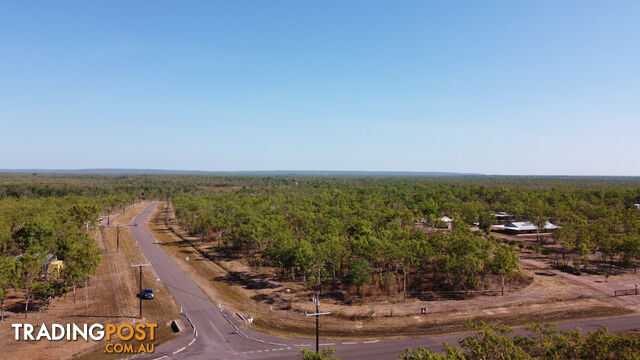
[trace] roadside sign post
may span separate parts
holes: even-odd
[[[316,312],[314,313],[306,313],[305,311],[305,316],[315,316],[316,320],[316,348],[315,352],[318,353],[319,351],[319,317],[322,315],[328,315],[331,313],[329,312],[325,312],[321,313],[319,310],[320,303],[319,300],[319,293],[317,293],[316,297],[312,298],[312,302],[315,304],[316,308]]]
[[[142,268],[145,266],[149,266],[152,264],[149,263],[145,264],[135,264],[137,265],[132,264],[132,267],[138,267],[139,269],[139,317],[141,320],[142,316]]]

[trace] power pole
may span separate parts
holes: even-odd
[[[137,223],[135,224],[116,224],[117,231],[116,236],[116,242],[117,252],[119,252],[119,228],[120,226],[131,227],[137,227]]]
[[[138,267],[139,269],[139,318],[142,318],[142,268],[145,266],[149,266],[152,264],[148,263],[146,264],[135,264],[137,265],[132,264],[132,267]]]
[[[316,320],[316,353],[320,352],[319,351],[319,317],[322,315],[328,315],[332,313],[328,312],[324,312],[322,314],[319,310],[320,303],[319,300],[319,292],[317,292],[316,297],[313,297],[312,300],[316,307],[316,312],[314,313],[306,313],[306,310],[305,312],[305,316],[315,316]]]
[[[107,226],[111,225],[110,224],[110,209],[111,208],[107,207]]]

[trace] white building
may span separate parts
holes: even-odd
[[[513,222],[503,225],[498,225],[494,226],[494,229],[499,230],[503,230],[506,232],[514,234],[533,233],[537,231],[538,227],[528,220],[524,222]],[[551,232],[559,227],[547,221],[544,227],[540,232]]]

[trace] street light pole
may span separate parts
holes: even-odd
[[[305,316],[315,316],[316,320],[316,353],[320,352],[319,351],[319,317],[322,315],[328,315],[332,313],[328,312],[324,312],[322,314],[319,310],[320,303],[319,300],[319,292],[318,294],[317,292],[316,297],[312,298],[312,302],[315,304],[316,308],[316,312],[310,314],[305,312]]]
[[[138,267],[139,269],[139,318],[142,318],[142,268],[145,266],[149,266],[152,264],[148,263],[146,264],[135,264],[137,265],[132,264],[132,267]]]

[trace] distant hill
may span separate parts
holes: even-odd
[[[196,175],[232,175],[255,176],[316,176],[339,177],[343,176],[348,177],[448,177],[471,176],[484,176],[481,174],[461,173],[449,172],[406,172],[384,171],[335,171],[313,170],[271,170],[249,171],[207,171],[185,170],[145,169],[0,169],[0,173],[30,174],[34,173],[41,174],[67,174],[108,175],[131,175],[154,174],[173,174]]]
[[[405,178],[416,177],[471,178],[477,177],[494,178],[533,179],[539,178],[562,179],[620,180],[640,180],[639,176],[580,176],[558,175],[497,175],[474,173],[394,171],[337,171],[315,170],[271,170],[249,171],[207,171],[185,170],[147,169],[0,169],[0,173],[11,174],[24,174],[81,175],[206,175],[229,176],[280,176],[287,177],[298,176],[321,177],[396,177]]]

